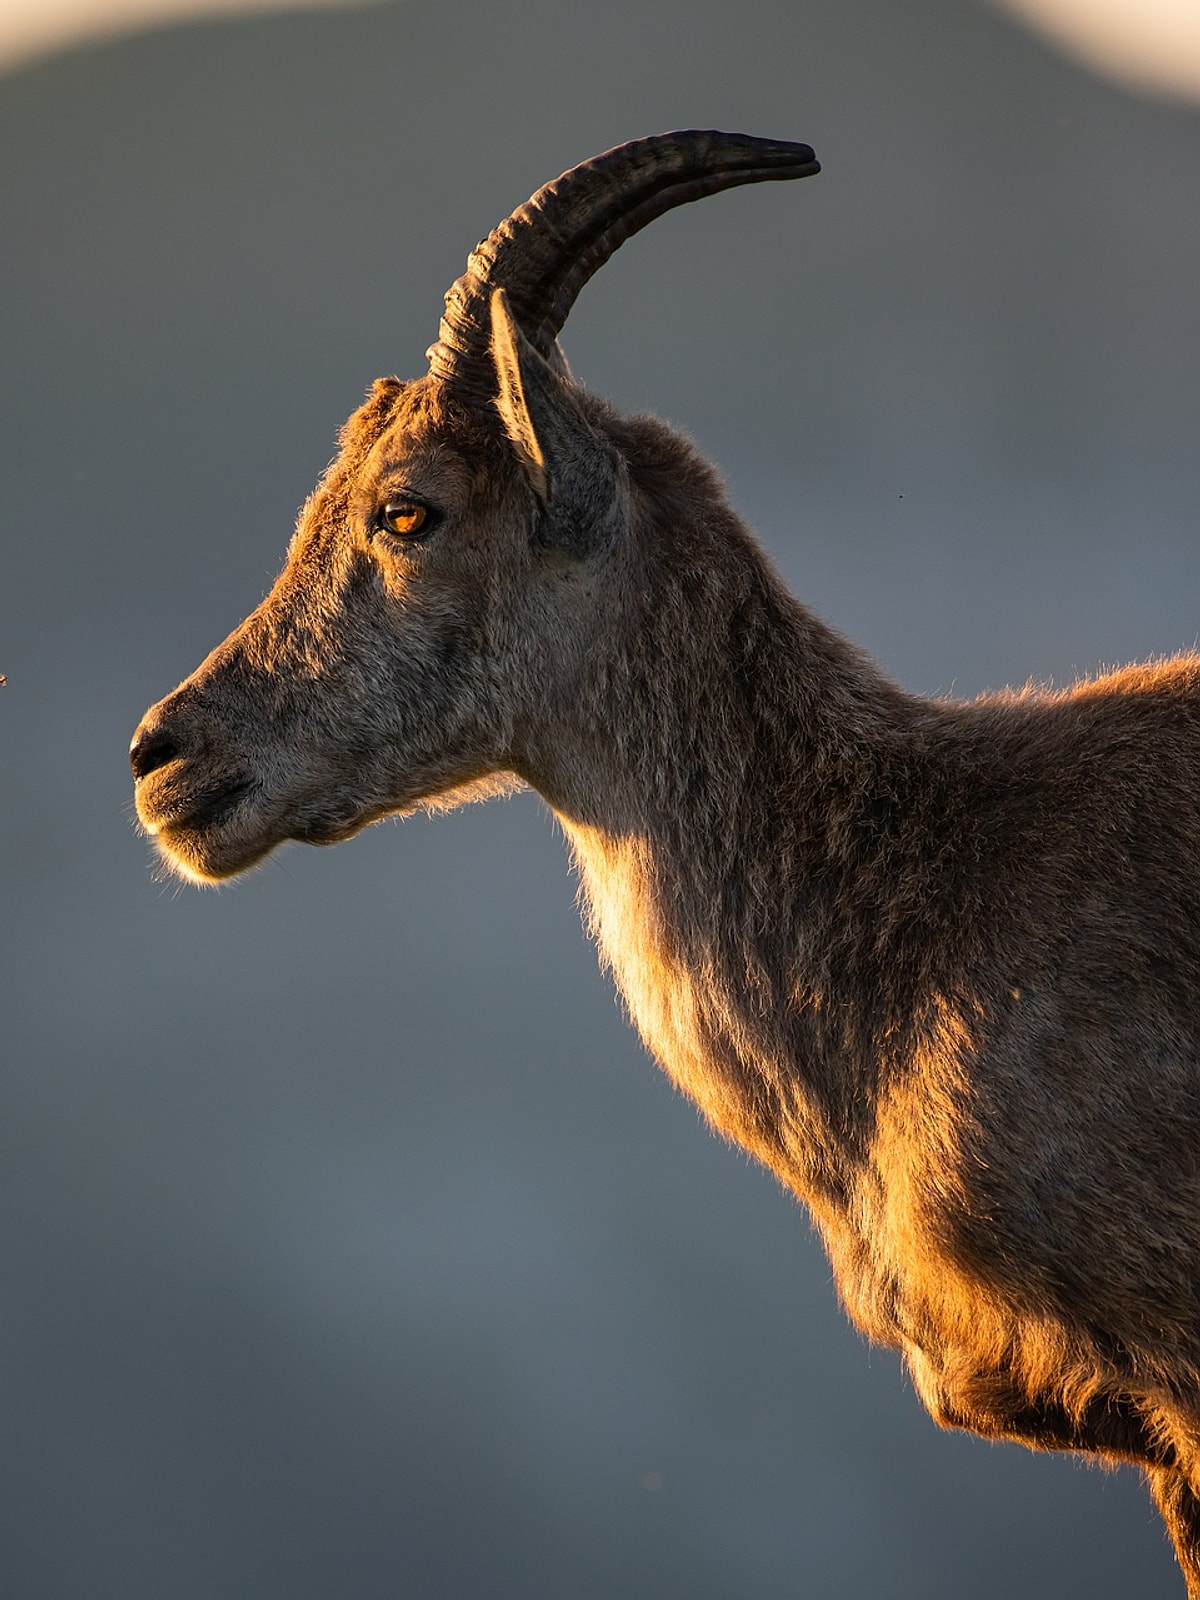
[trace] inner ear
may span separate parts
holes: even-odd
[[[508,437],[541,509],[536,538],[544,545],[583,557],[610,539],[624,503],[624,476],[614,447],[590,422],[570,381],[536,350],[514,319],[504,290],[495,290],[491,302],[491,348],[497,383],[496,406]]]
[[[521,345],[523,338],[511,314],[505,292],[499,288],[493,295],[491,305],[492,354],[497,377],[496,405],[511,443],[539,502],[544,506],[549,498],[545,455],[535,427],[521,370]],[[528,355],[540,360],[532,348]]]

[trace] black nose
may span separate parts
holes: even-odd
[[[164,729],[146,728],[137,731],[130,749],[130,761],[135,779],[140,780],[176,758],[180,753],[180,746],[174,737]]]

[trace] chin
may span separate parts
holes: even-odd
[[[522,786],[511,773],[498,773],[449,785],[433,793],[364,807],[360,797],[352,809],[309,805],[285,815],[267,809],[246,794],[246,785],[227,785],[198,804],[190,794],[182,804],[177,795],[148,790],[137,797],[141,825],[152,839],[162,863],[170,873],[195,885],[214,886],[255,868],[279,845],[290,840],[321,847],[344,842],[383,818],[407,815],[418,809],[438,811],[509,792]]]
[[[171,873],[195,885],[210,886],[232,879],[260,865],[281,844],[292,841],[324,847],[346,841],[389,812],[382,809],[354,816],[311,815],[293,818],[285,826],[283,818],[274,818],[270,826],[264,827],[260,818],[256,827],[253,812],[235,812],[218,823],[158,823],[143,821],[143,827],[151,835],[162,863]]]
[[[203,831],[180,828],[160,828],[151,832],[160,860],[169,872],[195,885],[208,886],[216,885],[250,870],[260,864],[283,839],[275,838],[255,842],[214,839]]]

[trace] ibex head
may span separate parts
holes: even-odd
[[[174,693],[147,712],[131,746],[139,817],[171,867],[195,881],[216,881],[253,865],[282,840],[334,843],[387,814],[486,794],[515,775],[537,782],[536,741],[595,665],[594,644],[631,605],[630,549],[637,527],[618,418],[572,382],[555,341],[578,291],[626,238],[675,205],[736,185],[813,174],[819,167],[807,145],[691,130],[635,141],[569,171],[512,214],[471,255],[466,272],[451,288],[427,374],[413,382],[381,379],[343,430],[339,455],[302,512],[285,569],[265,601]]]

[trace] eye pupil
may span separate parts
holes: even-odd
[[[381,509],[379,516],[380,525],[395,536],[412,539],[427,530],[430,519],[428,508],[418,502],[408,499],[398,499],[386,503]]]

